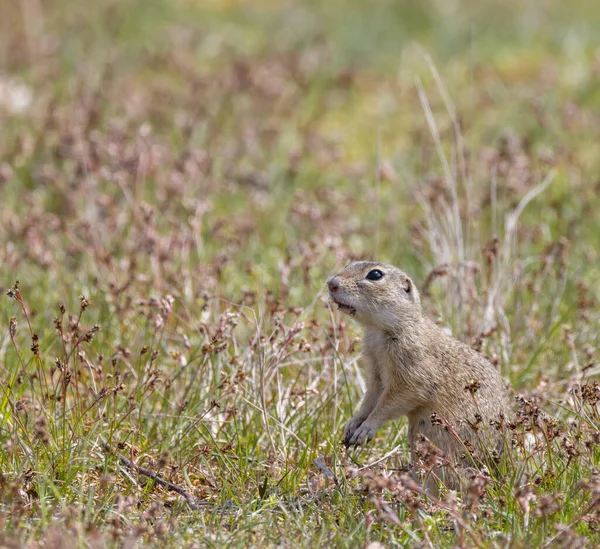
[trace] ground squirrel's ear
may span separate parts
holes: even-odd
[[[412,290],[412,284],[410,280],[411,279],[406,279],[403,284],[404,289],[407,294],[411,294]]]

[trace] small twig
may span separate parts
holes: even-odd
[[[370,468],[386,460],[396,454],[400,449],[403,445],[403,442],[394,448],[389,452],[380,458],[359,468],[358,471],[362,471]]]
[[[124,466],[130,470],[142,475],[153,479],[158,484],[181,495],[186,501],[189,507],[193,510],[197,510],[204,506],[211,505],[211,502],[204,500],[196,500],[187,490],[159,476],[158,472],[140,466],[136,464],[131,460],[127,458],[120,453],[113,450],[103,436],[99,436],[103,447],[106,451],[115,455]]]

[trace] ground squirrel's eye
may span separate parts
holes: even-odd
[[[382,272],[380,270],[376,269],[372,270],[367,274],[366,279],[374,281],[380,280],[384,276]]]

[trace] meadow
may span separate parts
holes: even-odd
[[[597,547],[600,543],[600,394],[599,375],[600,291],[600,8],[595,1],[366,1],[101,0],[91,3],[69,0],[0,0],[0,541],[2,547],[387,547]],[[328,303],[325,281],[352,259],[379,259],[399,266],[418,281],[428,315],[488,357],[511,385],[517,418],[506,433],[506,451],[497,471],[482,471],[462,494],[446,491],[433,498],[410,480],[405,419],[386,425],[368,447],[346,450],[341,443],[344,428],[365,390],[360,368],[360,328]]]

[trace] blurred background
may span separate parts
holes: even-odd
[[[104,207],[100,192],[125,204],[123,188],[137,201],[157,206],[174,197],[158,224],[166,223],[169,212],[181,220],[201,203],[212,212],[202,220],[230,233],[229,215],[248,225],[235,236],[245,242],[240,254],[252,259],[257,249],[280,260],[292,241],[322,243],[338,235],[352,256],[375,252],[418,269],[437,261],[410,243],[409,230],[419,220],[414,208],[415,194],[437,193],[443,171],[438,144],[445,151],[447,164],[457,175],[457,187],[488,195],[493,173],[500,198],[513,202],[544,177],[552,166],[558,170],[546,219],[554,237],[565,232],[595,196],[599,56],[597,34],[600,12],[594,2],[545,2],[543,6],[524,2],[328,2],[138,1],[81,3],[65,1],[24,0],[1,3],[0,64],[0,107],[3,129],[1,190],[5,204],[17,213],[32,201],[47,212],[95,221]],[[326,223],[304,223],[310,215],[334,217],[348,222],[332,232]],[[521,154],[523,158],[504,175],[495,156]],[[85,189],[86,207],[76,204],[78,190]],[[210,248],[218,239],[212,237],[202,244]],[[134,174],[124,164],[138,163]],[[573,199],[574,188],[586,200]],[[221,251],[234,244],[219,243]]]
[[[365,388],[357,366],[359,329],[328,307],[323,282],[351,259],[378,259],[401,266],[419,282],[428,314],[492,359],[514,386],[564,419],[577,407],[572,393],[585,376],[599,373],[594,363],[600,325],[597,296],[600,237],[600,4],[593,0],[529,2],[522,0],[329,1],[137,0],[0,0],[0,288],[4,295],[19,280],[24,306],[3,297],[0,318],[7,328],[0,339],[2,378],[12,380],[0,403],[4,472],[23,483],[29,502],[21,540],[49,529],[58,505],[85,506],[94,525],[102,529],[118,511],[123,531],[146,519],[141,513],[165,496],[155,486],[143,493],[139,513],[118,508],[118,494],[140,497],[140,487],[118,472],[118,462],[98,458],[98,436],[107,432],[132,456],[157,456],[166,449],[173,452],[171,477],[201,497],[234,504],[246,513],[225,532],[219,513],[201,519],[213,543],[242,539],[251,531],[268,544],[292,535],[308,544],[366,542],[369,532],[347,524],[366,524],[364,499],[342,500],[312,463],[321,454],[335,473],[357,464],[339,450],[341,431]],[[532,520],[508,488],[514,522],[503,520],[504,508],[492,510],[490,521],[471,524],[484,539],[494,531],[541,543],[556,534],[541,515]],[[598,466],[598,455],[582,449],[577,475],[566,466],[545,491],[573,489],[573,498],[556,519],[570,525],[587,500],[576,484]],[[275,507],[288,497],[311,502],[292,528],[253,511],[269,494]],[[404,422],[386,439],[378,440],[368,461],[398,447],[400,464],[407,460]],[[331,509],[322,538],[313,529],[321,504]],[[441,521],[431,535],[437,547],[451,539]],[[567,456],[539,453],[538,469]],[[173,526],[172,537],[180,542],[187,534]],[[115,474],[110,491],[99,479]],[[402,529],[398,539],[410,542],[412,533]],[[40,417],[51,434],[40,436]],[[49,443],[53,452],[30,452]],[[581,445],[592,423],[583,423]],[[381,540],[395,536],[381,527]],[[54,319],[64,317],[64,334]]]

